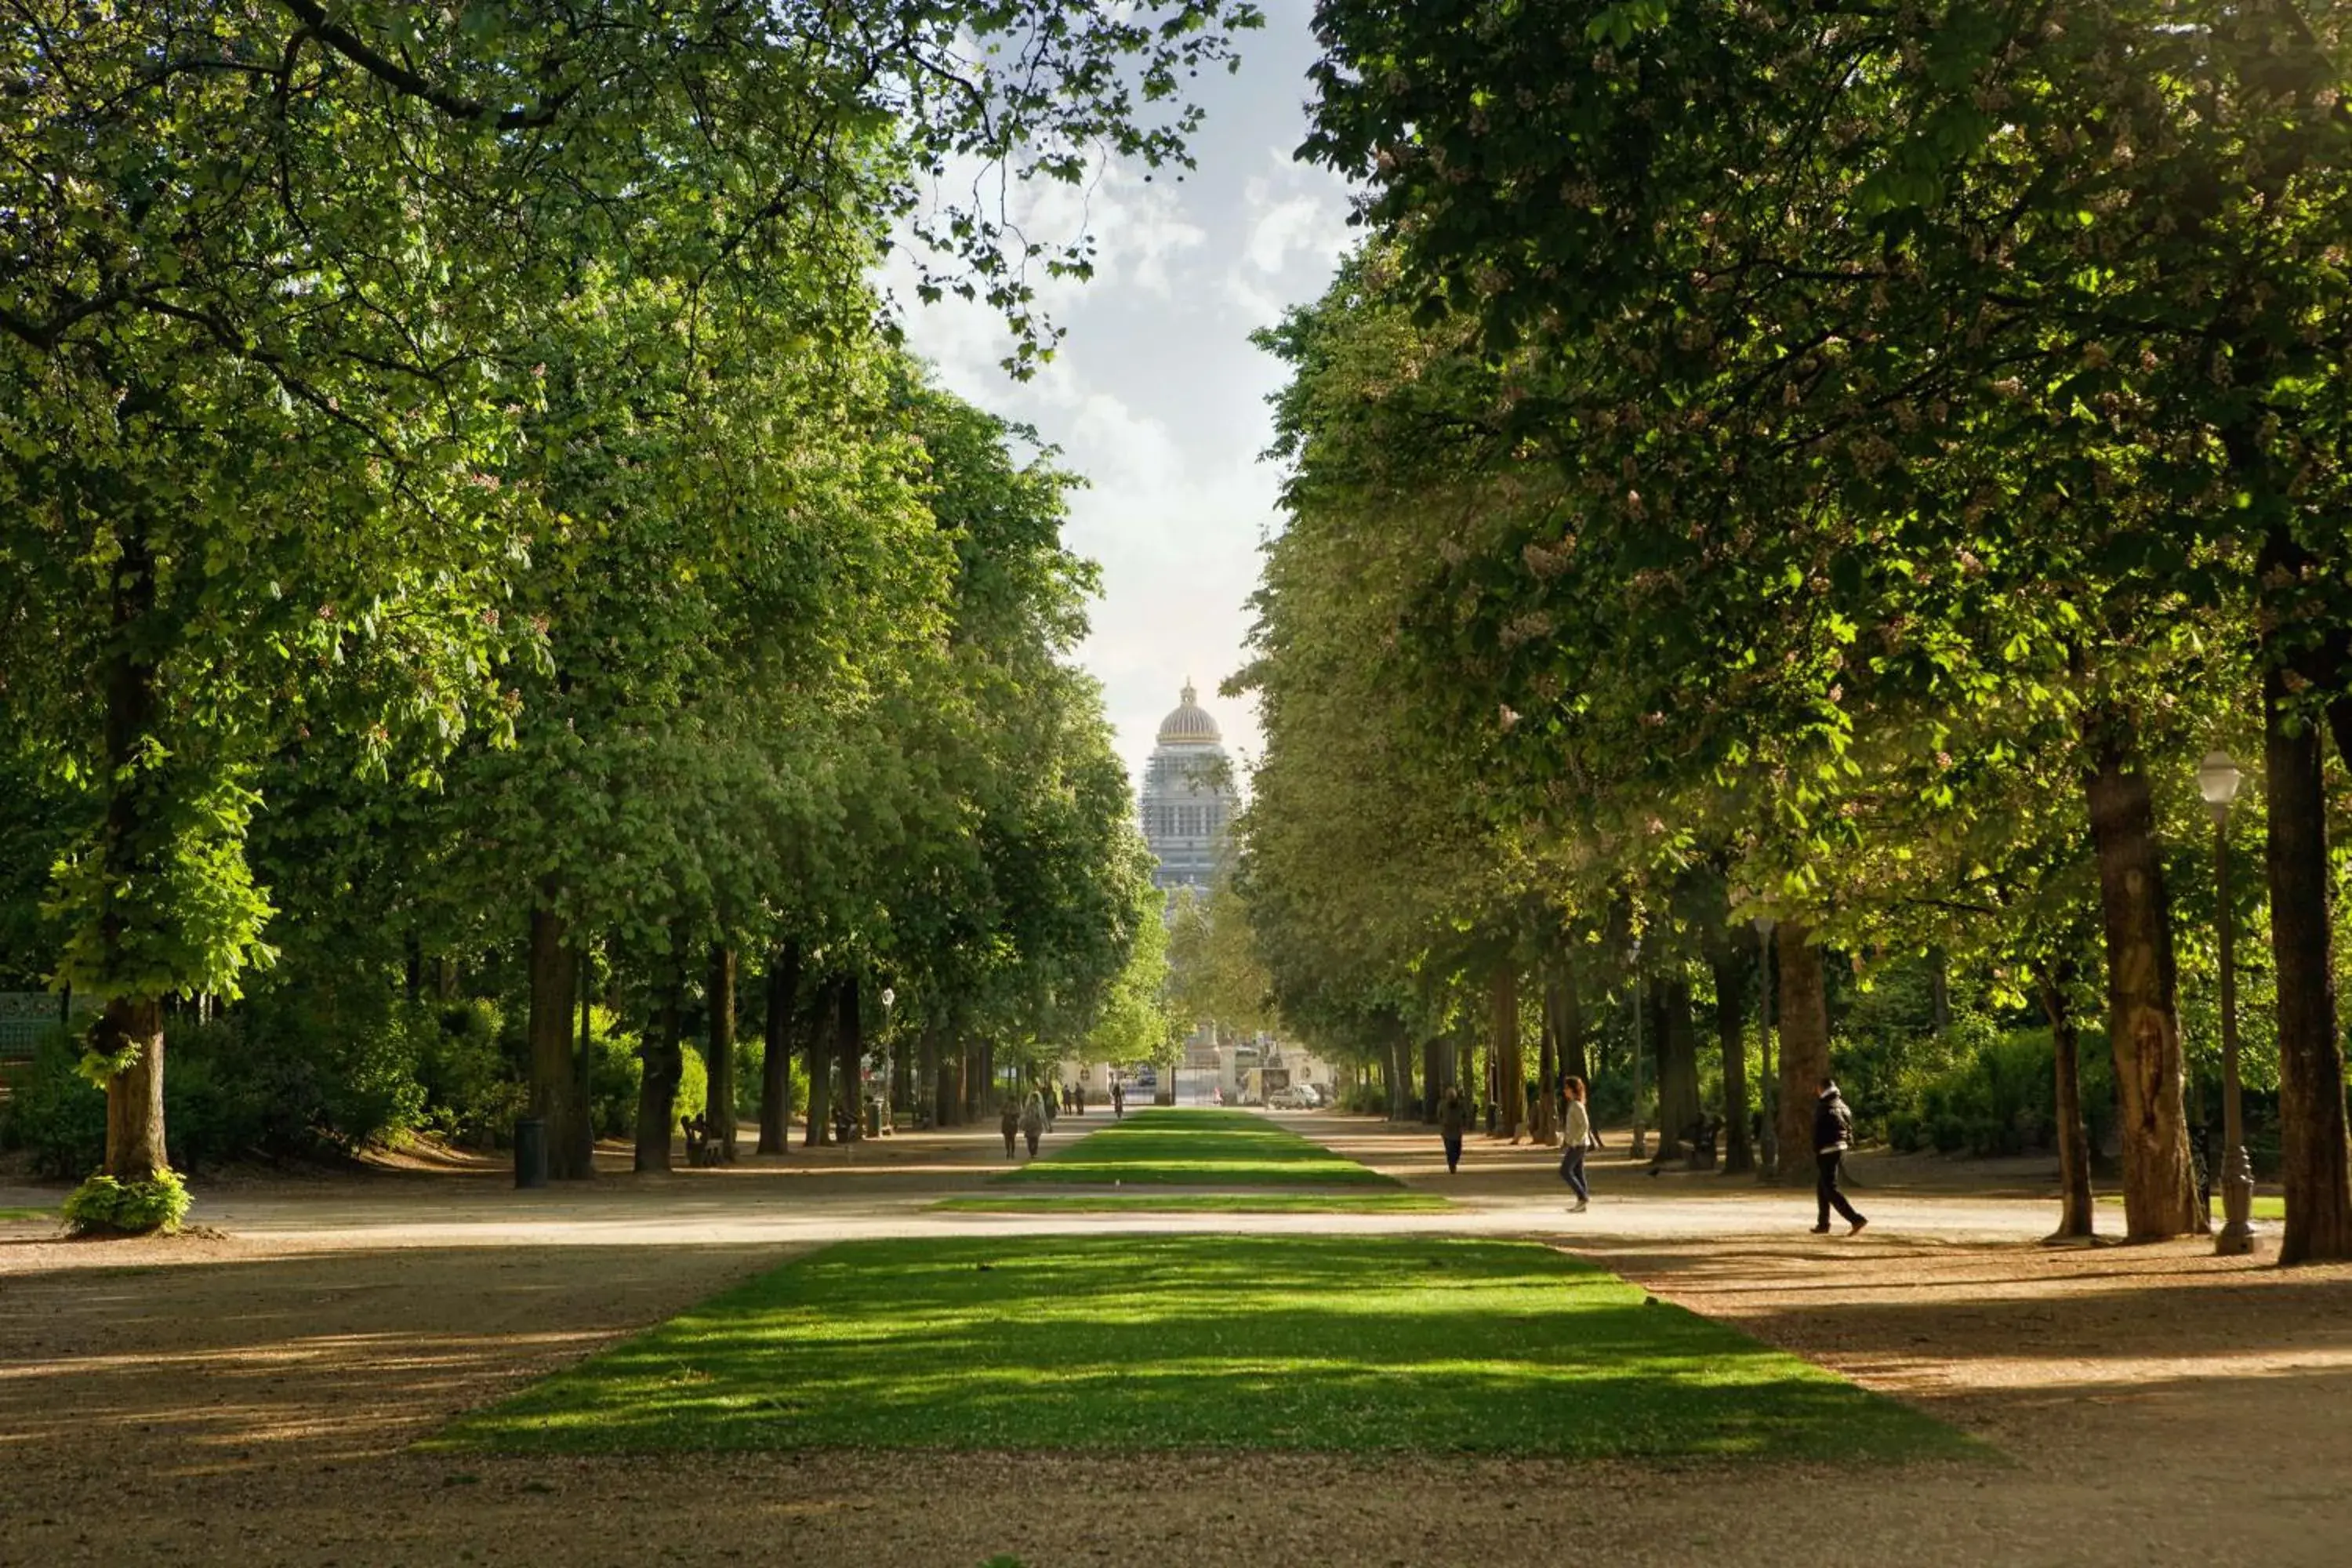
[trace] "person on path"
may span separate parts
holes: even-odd
[[[1082,1083],[1073,1087],[1073,1109],[1075,1113],[1080,1116],[1085,1115],[1085,1091]]]
[[[1585,1087],[1580,1079],[1571,1077],[1564,1079],[1564,1113],[1562,1126],[1561,1175],[1577,1195],[1570,1212],[1583,1213],[1589,1205],[1590,1193],[1585,1173],[1585,1155],[1592,1141],[1591,1126],[1585,1104]]]
[[[1116,1120],[1123,1120],[1125,1093],[1123,1081],[1114,1080],[1111,1092]]]
[[[1439,1127],[1449,1173],[1457,1173],[1468,1113],[1463,1102],[1458,1087],[1448,1087],[1441,1100],[1438,1113]]]
[[[1829,1215],[1832,1207],[1850,1224],[1849,1235],[1859,1234],[1869,1223],[1841,1193],[1839,1184],[1843,1156],[1853,1145],[1852,1115],[1832,1078],[1822,1077],[1813,1119],[1813,1138],[1817,1159],[1817,1221],[1813,1234],[1827,1234],[1830,1230]]]
[[[1049,1124],[1042,1098],[1037,1092],[1031,1092],[1022,1110],[1019,1121],[1019,1130],[1025,1141],[1029,1155],[1034,1158],[1038,1151],[1040,1138]]]
[[[1006,1158],[1014,1158],[1016,1140],[1020,1131],[1020,1113],[1009,1099],[1003,1103],[1000,1120],[1000,1128],[1004,1144]]]

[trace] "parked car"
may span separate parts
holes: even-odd
[[[1297,1110],[1318,1109],[1319,1102],[1306,1086],[1286,1086],[1273,1091],[1267,1098],[1266,1104],[1269,1109]]]
[[[1137,1071],[1133,1080],[1134,1087],[1139,1089],[1155,1089],[1157,1086],[1157,1079],[1156,1068],[1147,1065]]]

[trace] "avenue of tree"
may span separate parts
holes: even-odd
[[[1518,1131],[1521,1079],[1540,1078],[1538,1135],[1557,1072],[1581,1069],[1594,999],[1634,984],[1652,1036],[1664,1139],[1699,1114],[1693,974],[1715,998],[1730,1169],[1749,1165],[1745,1047],[1760,916],[1777,920],[1779,1146],[1802,1167],[1815,1079],[1830,1066],[1822,954],[1867,963],[1906,954],[2042,1008],[2054,1042],[2066,1235],[2092,1226],[2074,1033],[2101,1021],[2112,1045],[2126,1226],[2136,1238],[2201,1230],[2183,1096],[2182,909],[2210,926],[2210,837],[2194,769],[2216,747],[2246,764],[2236,836],[2262,854],[2231,890],[2246,961],[2273,994],[2287,1261],[2352,1257],[2342,1051],[2335,996],[2352,724],[2352,553],[2345,549],[2352,318],[2352,19],[2326,7],[2156,0],[1687,5],[1626,0],[1513,7],[1323,1],[1308,155],[1361,184],[1362,246],[1327,297],[1264,335],[1291,376],[1276,403],[1286,525],[1268,544],[1248,689],[1267,728],[1234,879],[1270,995],[1292,1026],[1367,1055],[1402,1093],[1439,1035],[1475,1018],[1497,1058],[1503,1128]],[[1521,987],[1533,986],[1541,1060],[1520,1061]]]
[[[1016,374],[1053,349],[1027,279],[1087,261],[1015,235],[994,208],[940,196],[975,167],[1017,180],[1081,178],[1099,156],[1184,163],[1188,76],[1227,62],[1250,5],[1180,0],[1110,12],[1073,0],[871,0],[815,9],[733,4],[415,7],[382,0],[249,0],[104,7],[32,0],[0,23],[0,786],[9,797],[8,967],[99,1004],[83,1068],[107,1091],[106,1177],[127,1187],[169,1182],[163,1096],[168,1017],[276,977],[313,990],[442,990],[501,954],[527,971],[530,1093],[561,1175],[587,1174],[588,1124],[571,1030],[590,981],[646,1013],[639,1163],[667,1164],[683,1018],[697,992],[710,1042],[712,1121],[732,1151],[735,998],[756,983],[767,1005],[760,1147],[782,1147],[794,1047],[811,1063],[810,1134],[823,1131],[830,1081],[850,1088],[885,986],[945,1116],[961,1114],[993,1070],[1076,1046],[1136,1057],[1165,1047],[1159,911],[1097,689],[1069,666],[1093,573],[1058,542],[1067,479],[1017,431],[937,390],[901,350],[870,280],[893,236],[909,237],[925,293],[985,299],[1014,327]]]

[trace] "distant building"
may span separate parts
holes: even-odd
[[[1189,680],[1181,689],[1180,705],[1162,720],[1139,794],[1142,833],[1159,862],[1154,883],[1171,896],[1177,888],[1207,889],[1238,800],[1218,725],[1196,702],[1196,690]]]

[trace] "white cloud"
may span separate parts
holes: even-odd
[[[1012,194],[1024,233],[1052,242],[1090,232],[1096,238],[1096,276],[1089,283],[1040,280],[1040,305],[1068,334],[1055,360],[1026,383],[1012,383],[998,367],[1010,342],[987,309],[957,301],[908,311],[908,338],[954,391],[1010,417],[1033,423],[1091,487],[1074,496],[1068,543],[1102,564],[1105,588],[1080,658],[1103,683],[1123,756],[1139,771],[1160,721],[1190,676],[1234,750],[1254,755],[1260,746],[1255,713],[1214,693],[1243,660],[1261,536],[1273,524],[1279,476],[1255,457],[1269,440],[1264,397],[1278,384],[1281,369],[1247,342],[1251,330],[1277,321],[1286,307],[1318,297],[1350,244],[1346,186],[1328,172],[1291,164],[1285,151],[1301,139],[1296,94],[1274,84],[1300,77],[1315,51],[1303,0],[1276,0],[1265,30],[1248,38],[1242,78],[1211,83],[1207,129],[1195,143],[1199,170],[1181,183],[1112,167],[1086,187],[1050,186]],[[901,301],[912,301],[913,269],[900,261],[886,273]]]

